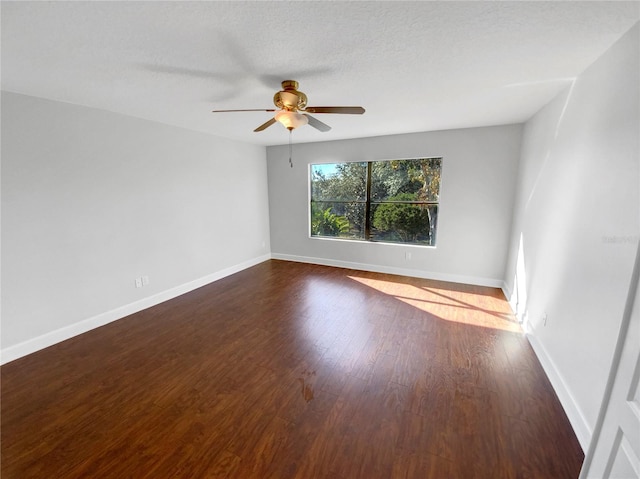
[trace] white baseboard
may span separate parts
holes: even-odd
[[[268,254],[235,265],[151,296],[97,315],[70,325],[0,350],[0,364],[4,364],[91,330],[166,301],[265,261],[272,257]]]
[[[547,353],[544,347],[533,334],[527,332],[526,336],[548,377],[558,397],[580,443],[583,451],[587,452],[592,435],[592,431],[587,422],[582,412],[575,401],[562,376],[559,372],[554,363]]]
[[[271,257],[274,259],[315,264],[365,271],[399,275],[427,279],[491,287],[501,288],[504,280],[469,276],[453,275],[413,269],[400,268],[373,264],[349,262],[324,258],[311,257],[272,253]]]
[[[511,295],[512,293],[506,282],[507,281],[502,281],[501,288],[502,291],[514,314],[516,313],[515,306],[515,305],[511,303]]]
[[[154,295],[97,315],[84,320],[6,348],[0,351],[0,364],[4,364],[109,323],[161,303],[270,259],[276,259],[338,267],[364,271],[368,271],[468,284],[501,288],[508,301],[510,293],[505,283],[501,280],[477,277],[453,275],[424,271],[336,260],[280,254],[274,254],[261,256],[213,273]],[[592,433],[582,413],[553,362],[542,345],[533,334],[527,332],[527,338],[545,371],[562,405],[582,447],[585,452],[588,448]]]

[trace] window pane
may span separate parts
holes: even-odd
[[[371,205],[370,219],[371,225],[371,240],[375,241],[405,243],[435,246],[437,219],[438,209],[437,205],[430,205],[394,202],[392,203],[377,203]]]
[[[365,207],[365,203],[347,202],[336,202],[312,201],[311,206],[311,236],[337,237],[355,239],[364,239]]]
[[[363,162],[356,163],[325,164],[317,165],[311,165],[311,196],[312,200],[323,201],[364,201],[366,198],[366,172],[367,164]]]
[[[391,160],[372,162],[356,162],[310,165],[311,218],[310,231],[312,236],[435,246],[442,158],[420,158]],[[369,175],[371,181],[367,184]]]
[[[372,167],[371,201],[397,201],[399,195],[412,195],[413,201],[438,201],[440,180],[441,158],[426,158],[428,159],[397,160],[373,162]]]

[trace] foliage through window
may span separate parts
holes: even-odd
[[[311,236],[413,244],[435,246],[442,158],[423,158],[382,161],[311,165],[310,175],[311,195]]]

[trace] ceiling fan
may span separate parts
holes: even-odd
[[[364,114],[365,108],[358,106],[323,106],[307,107],[307,98],[306,94],[298,90],[299,83],[294,80],[286,80],[281,82],[282,90],[277,92],[274,96],[273,101],[277,109],[255,109],[233,110],[213,110],[214,113],[256,111],[276,112],[274,117],[256,128],[254,132],[262,131],[277,122],[281,123],[290,131],[301,126],[308,124],[320,131],[325,132],[329,131],[331,127],[312,116],[308,113],[320,114],[321,113],[344,114]]]

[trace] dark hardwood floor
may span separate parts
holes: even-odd
[[[512,315],[500,290],[272,260],[167,302],[2,366],[1,469],[3,479],[46,478],[230,478],[370,479],[379,478],[492,479],[511,478],[576,479],[584,456],[554,391]]]

